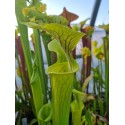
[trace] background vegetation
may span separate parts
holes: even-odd
[[[19,88],[15,80],[15,101],[16,125],[22,125],[22,119],[26,118],[29,125],[45,125],[103,125],[103,124],[107,125],[109,120],[109,29],[109,25],[102,25],[98,27],[105,29],[106,35],[103,39],[103,44],[99,46],[97,41],[92,41],[91,37],[94,31],[94,27],[90,26],[85,26],[87,19],[81,22],[77,25],[71,25],[72,21],[77,19],[79,15],[69,12],[65,7],[61,15],[47,15],[46,10],[47,5],[37,0],[28,1],[24,0],[15,0],[15,6],[16,16],[18,24],[15,34],[15,46],[16,50],[15,57],[18,64],[16,71],[22,82],[22,86],[23,87]],[[76,55],[76,46],[81,38],[83,47],[81,50],[81,55]],[[44,47],[46,55],[48,67],[47,70],[44,66],[43,51],[43,47]],[[91,67],[93,54],[98,61],[97,67]],[[32,40],[29,42],[28,33],[28,27],[32,28],[33,33],[31,36]],[[82,58],[82,68],[77,65],[76,58]],[[93,82],[93,90],[90,94],[89,89],[90,80],[94,81]],[[81,73],[81,79],[77,79],[77,75],[76,71]],[[33,45],[33,49],[31,49],[31,44]]]

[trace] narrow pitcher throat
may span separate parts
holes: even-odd
[[[68,62],[65,62],[61,63],[56,63],[48,67],[47,72],[47,74],[52,75],[50,74],[62,75],[60,74],[64,75],[68,74],[72,74],[78,71],[79,67],[78,69],[78,65],[75,65],[75,67],[72,67],[71,64],[70,66]]]

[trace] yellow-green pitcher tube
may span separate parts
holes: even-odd
[[[52,40],[48,45],[48,49],[51,51],[56,53],[57,55],[57,62],[54,64],[48,67],[47,72],[50,75],[51,79],[52,97],[52,119],[53,125],[69,125],[69,119],[70,109],[71,97],[73,85],[74,76],[75,72],[77,72],[79,68],[77,62],[73,59],[72,54],[72,52],[80,39],[84,34],[77,32],[65,26],[59,24],[55,24],[53,23],[51,24],[47,24],[44,26],[44,30],[45,30],[51,34],[55,39]]]
[[[66,74],[51,74],[52,86],[51,84],[52,88],[52,113],[53,111],[52,117],[53,125],[69,125],[69,121],[70,105],[71,99],[72,87],[74,75],[74,73],[69,73],[71,74],[64,73]]]
[[[52,97],[52,119],[53,125],[69,125],[69,120],[70,108],[71,98],[73,83],[74,77],[74,73],[78,71],[78,65],[74,59],[73,59],[72,55],[66,55],[66,54],[58,41],[54,40],[48,45],[50,51],[54,50],[53,51],[57,53],[57,62],[54,64],[48,67],[47,72],[50,75],[51,79]]]

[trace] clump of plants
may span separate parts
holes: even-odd
[[[16,100],[16,111],[18,114],[16,120],[17,125],[23,124],[21,123],[22,118],[27,118],[27,123],[30,125],[85,125],[108,124],[108,120],[105,117],[105,107],[108,108],[108,78],[107,74],[104,81],[102,77],[95,78],[95,72],[98,76],[99,74],[93,67],[94,75],[91,75],[91,47],[90,42],[91,36],[93,32],[93,27],[87,27],[83,29],[83,26],[87,20],[81,22],[79,30],[82,32],[78,32],[78,28],[74,30],[70,25],[71,21],[78,18],[79,16],[67,11],[65,7],[63,13],[60,15],[47,15],[46,10],[47,5],[37,0],[15,0],[15,8],[18,25],[15,36],[16,48],[16,58],[18,65],[17,72],[22,81],[22,90],[19,90],[16,83],[16,92],[15,96]],[[75,60],[74,51],[76,46],[80,40],[80,39],[84,40],[83,49],[81,50],[83,61],[83,74],[82,85],[77,78],[76,72],[79,71],[79,66]],[[107,43],[107,37],[104,37],[105,48],[99,47],[98,49],[96,41],[94,44],[94,53],[97,58],[101,61],[105,61],[106,64],[105,67],[106,72],[108,72],[108,54],[106,51],[108,48]],[[96,101],[96,95],[86,92],[88,87],[90,79],[99,79],[100,81],[98,95],[99,99],[98,97]],[[44,67],[43,51],[43,47],[44,47],[47,59],[48,68]],[[102,93],[101,89],[103,86],[104,83],[105,90],[105,94],[106,102],[102,102]],[[33,33],[31,36],[32,42],[29,41],[28,34],[28,28],[32,28]],[[65,15],[71,15],[75,17],[70,19]],[[31,50],[30,44],[33,44],[33,49]],[[101,109],[97,113],[97,106]],[[88,42],[85,46],[84,44],[88,41]],[[100,101],[97,105],[97,101]]]

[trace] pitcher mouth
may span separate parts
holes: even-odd
[[[78,64],[72,67],[69,67],[69,66],[68,62],[65,62],[61,63],[56,63],[51,66],[49,66],[47,70],[47,74],[59,74],[57,75],[64,74],[71,74],[77,72],[79,68],[78,65]]]

